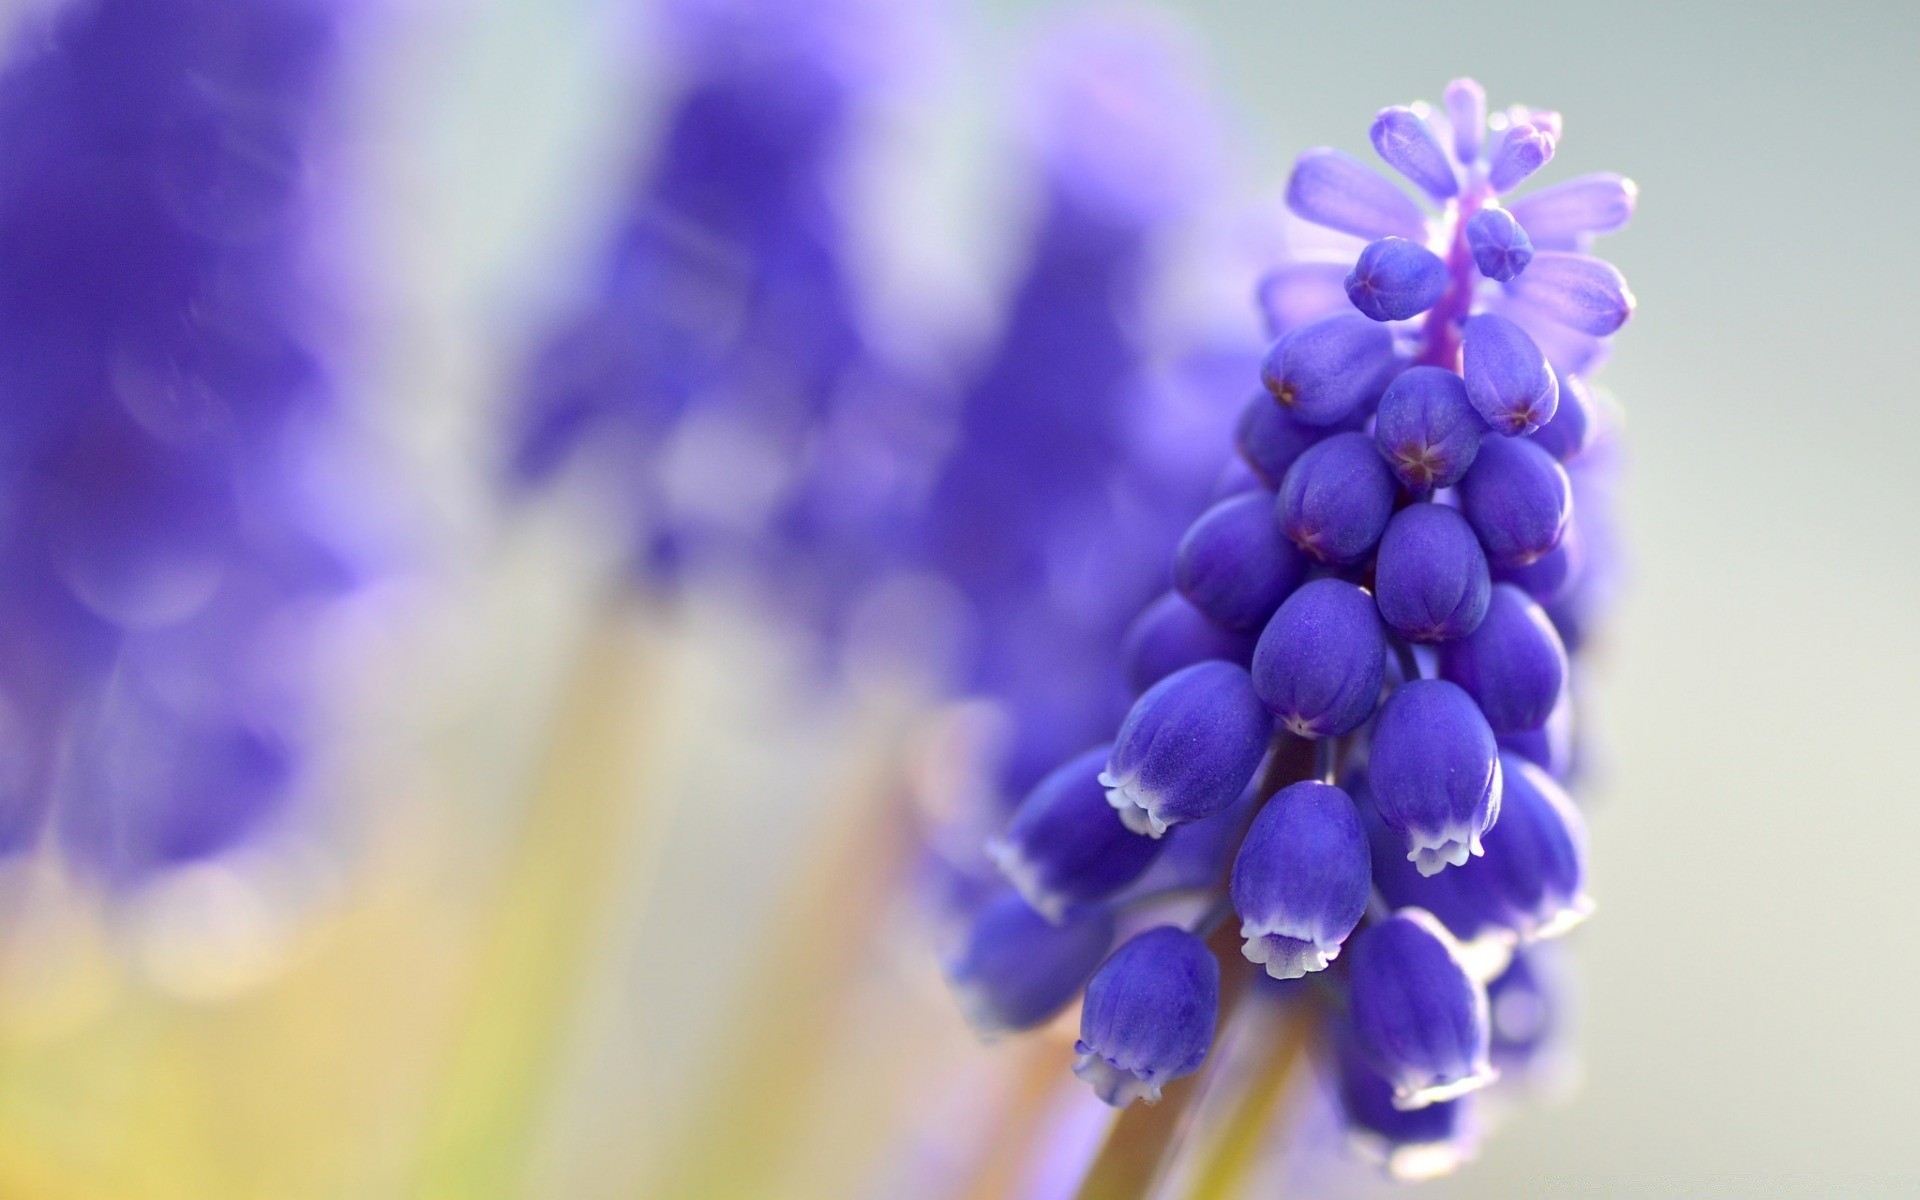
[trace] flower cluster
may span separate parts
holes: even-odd
[[[583,458],[600,467],[632,532],[634,568],[648,583],[667,588],[691,575],[738,571],[777,583],[771,591],[810,620],[823,620],[872,574],[871,551],[899,529],[886,525],[929,434],[928,400],[876,353],[865,327],[838,196],[859,146],[858,123],[870,113],[920,4],[889,6],[870,0],[675,0],[657,12],[668,49],[663,121],[593,282],[536,353],[523,383],[510,436],[511,482],[524,489],[540,487]]]
[[[322,0],[98,0],[63,7],[23,39],[0,87],[0,254],[0,473],[8,493],[0,550],[0,850],[38,846],[51,822],[71,860],[116,886],[228,848],[262,826],[285,802],[297,776],[304,683],[294,653],[318,599],[339,590],[348,574],[325,538],[299,436],[330,411],[323,372],[302,336],[297,266],[304,242],[303,166],[336,27],[335,6]]]
[[[1513,196],[1552,156],[1563,131],[1559,114],[1517,107],[1490,117],[1479,85],[1451,83],[1442,109],[1389,107],[1372,124],[1373,147],[1425,202],[1341,151],[1316,149],[1299,157],[1285,193],[1293,216],[1332,232],[1340,257],[1283,264],[1259,289],[1273,341],[1235,435],[1249,477],[1191,524],[1172,555],[1175,590],[1144,610],[1124,641],[1125,669],[1140,693],[1109,744],[1078,755],[1038,782],[994,841],[992,854],[1018,895],[983,910],[949,971],[972,1016],[990,1030],[1034,1027],[1084,993],[1076,1070],[1110,1104],[1147,1099],[1206,1060],[1218,1016],[1221,970],[1207,939],[1234,914],[1243,956],[1276,981],[1313,977],[1335,1014],[1331,1055],[1349,1125],[1401,1174],[1452,1163],[1472,1136],[1474,1095],[1538,1040],[1517,1016],[1543,1007],[1530,949],[1586,916],[1584,820],[1564,789],[1574,775],[1574,658],[1618,571],[1609,523],[1618,418],[1587,382],[1635,304],[1617,270],[1587,253],[1592,239],[1624,225],[1637,197],[1628,179],[1598,174]],[[1209,899],[1199,920],[1168,923],[1170,890]]]

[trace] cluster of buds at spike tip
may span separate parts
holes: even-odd
[[[1329,1063],[1350,1129],[1398,1175],[1427,1173],[1462,1160],[1480,1126],[1475,1098],[1532,1040],[1551,998],[1528,956],[1587,915],[1584,820],[1567,791],[1577,775],[1578,656],[1620,573],[1610,510],[1620,422],[1588,381],[1635,303],[1616,269],[1587,253],[1593,238],[1624,226],[1637,196],[1630,180],[1601,174],[1522,192],[1563,136],[1559,114],[1518,107],[1490,116],[1477,83],[1449,84],[1443,105],[1384,109],[1371,128],[1375,150],[1423,199],[1339,150],[1310,150],[1298,159],[1285,195],[1294,216],[1352,240],[1340,261],[1291,261],[1271,272],[1258,289],[1273,341],[1233,437],[1242,467],[1177,546],[1172,592],[1143,611],[1120,650],[1137,699],[1109,746],[1080,755],[1038,785],[992,850],[1032,917],[1001,935],[982,917],[969,963],[1031,961],[1021,979],[1045,1004],[1003,980],[997,1012],[1054,1013],[1085,982],[1077,1072],[1109,1103],[1125,1105],[1200,1067],[1217,1017],[1221,964],[1204,939],[1231,912],[1245,958],[1277,981],[1317,975],[1334,1012]],[[1167,884],[1212,895],[1208,916],[1185,927],[1164,924]],[[1097,966],[1086,949],[1111,935],[1119,945]],[[1505,1032],[1489,989],[1510,993]],[[976,943],[1002,936],[996,959]]]

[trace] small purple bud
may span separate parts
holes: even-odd
[[[1494,733],[1468,693],[1445,680],[1418,680],[1399,686],[1382,706],[1375,721],[1368,770],[1369,786],[1381,819],[1401,839],[1421,874],[1431,876],[1483,852],[1481,837],[1497,820],[1501,802],[1501,776]]]
[[[1511,126],[1501,135],[1491,154],[1488,175],[1488,183],[1496,193],[1506,193],[1519,185],[1551,160],[1555,149],[1555,138],[1548,130],[1524,123]]]
[[[1078,910],[1056,925],[1031,909],[1019,895],[1009,892],[977,913],[957,951],[946,963],[946,973],[961,1010],[977,1031],[988,1034],[1029,1029],[1045,1023],[1077,995],[1105,958],[1114,939],[1114,917],[1108,909],[1097,907]]]
[[[1269,392],[1302,423],[1314,426],[1336,426],[1375,402],[1398,367],[1391,331],[1359,313],[1345,313],[1323,318],[1278,339],[1262,362],[1262,382]]]
[[[1404,1182],[1422,1181],[1447,1174],[1474,1156],[1478,1145],[1478,1128],[1471,1116],[1469,1099],[1442,1100],[1408,1112],[1395,1107],[1393,1086],[1358,1056],[1350,1033],[1339,1038],[1338,1071],[1339,1097],[1351,1140],[1362,1154],[1378,1163],[1392,1179]]]
[[[1469,318],[1464,327],[1463,372],[1469,399],[1480,416],[1496,431],[1510,437],[1530,433],[1553,418],[1558,402],[1558,381],[1546,358],[1532,338],[1515,322],[1498,314],[1484,313]]]
[[[1344,281],[1349,269],[1343,262],[1307,261],[1285,264],[1270,271],[1260,279],[1256,289],[1256,299],[1264,318],[1268,336],[1276,337],[1320,318],[1341,311],[1347,304]]]
[[[1584,176],[1532,192],[1507,206],[1537,246],[1555,249],[1577,249],[1586,237],[1615,232],[1627,225],[1637,204],[1638,188],[1632,180],[1616,174],[1604,173]]]
[[[1217,659],[1244,665],[1250,660],[1257,636],[1229,632],[1212,623],[1177,592],[1168,592],[1143,610],[1126,632],[1121,647],[1129,688],[1138,695],[1174,672],[1203,661]]]
[[[1621,328],[1630,317],[1637,302],[1620,272],[1608,262],[1585,255],[1558,251],[1543,251],[1535,256],[1526,274],[1506,285],[1511,296],[1551,319],[1595,338],[1609,336]]]
[[[1578,375],[1558,373],[1559,395],[1554,416],[1528,436],[1558,461],[1563,463],[1576,459],[1592,442],[1599,431],[1594,397],[1583,380]]]
[[[1373,435],[1378,449],[1401,484],[1415,494],[1453,485],[1466,473],[1488,428],[1471,404],[1464,381],[1453,372],[1437,366],[1415,366],[1400,374],[1387,388],[1379,403]]]
[[[1045,776],[1021,802],[1004,834],[988,843],[987,854],[1032,907],[1052,922],[1060,923],[1071,909],[1109,897],[1137,879],[1156,858],[1162,843],[1129,831],[1109,804],[1098,778],[1111,748],[1103,746],[1080,755]]]
[[[1386,237],[1367,244],[1344,282],[1346,293],[1354,307],[1371,319],[1382,322],[1408,319],[1432,307],[1444,294],[1450,281],[1446,263],[1423,245],[1397,237]]]
[[[1384,679],[1387,650],[1384,630],[1372,598],[1358,586],[1340,579],[1325,578],[1306,583],[1283,603],[1261,636],[1253,661],[1253,682],[1260,699],[1290,733],[1312,739],[1344,735],[1361,726],[1373,712]]]
[[[1457,511],[1436,503],[1413,504],[1394,516],[1382,538],[1376,562],[1374,588],[1379,609],[1387,624],[1407,640],[1423,643],[1444,643],[1472,634],[1487,614],[1491,589],[1488,562],[1470,525]]]
[[[1310,446],[1328,435],[1329,429],[1302,423],[1267,392],[1261,391],[1254,395],[1243,410],[1236,428],[1235,442],[1241,456],[1265,484],[1277,488],[1294,461]]]
[[[1539,558],[1528,564],[1503,566],[1493,569],[1492,576],[1496,582],[1514,584],[1539,604],[1548,605],[1564,597],[1578,581],[1583,561],[1577,521],[1571,521],[1559,544]]]
[[[1573,501],[1568,473],[1543,449],[1526,439],[1487,439],[1459,487],[1461,509],[1479,537],[1491,564],[1498,567],[1516,566],[1534,562],[1560,543],[1571,519]]]
[[[1486,95],[1482,86],[1470,78],[1462,78],[1449,82],[1442,98],[1454,133],[1454,153],[1460,164],[1471,164],[1480,156],[1484,142],[1487,117]]]
[[[1495,207],[1482,208],[1467,221],[1465,231],[1468,244],[1477,269],[1485,277],[1502,282],[1512,280],[1524,271],[1533,257],[1534,249],[1525,230],[1508,211]]]
[[[1174,565],[1175,587],[1204,615],[1223,628],[1238,632],[1258,632],[1280,604],[1303,580],[1309,567],[1306,559],[1282,532],[1275,511],[1275,493],[1258,489],[1225,499],[1204,512],[1185,533],[1176,550]]]
[[[1458,194],[1459,186],[1452,164],[1430,125],[1410,107],[1397,106],[1384,109],[1377,114],[1370,131],[1371,141],[1382,159],[1410,181],[1437,200],[1444,201]]]
[[[1472,696],[1496,734],[1521,732],[1542,727],[1566,684],[1568,669],[1566,650],[1543,609],[1513,584],[1495,584],[1484,620],[1470,636],[1441,646],[1439,673]]]
[[[1173,926],[1160,926],[1130,939],[1111,955],[1086,986],[1074,1073],[1092,1086],[1102,1102],[1124,1109],[1136,1099],[1157,1103],[1163,1086],[1200,1068],[1212,1044],[1219,1000],[1219,964],[1199,937]]]
[[[1245,958],[1260,964],[1273,979],[1293,979],[1324,969],[1336,956],[1366,910],[1370,888],[1369,851],[1365,832],[1351,798],[1337,787],[1311,779],[1291,785],[1272,797],[1255,819],[1242,844],[1232,871],[1230,893],[1235,912],[1240,916]]]
[[[1496,1077],[1490,1063],[1490,1017],[1486,991],[1462,966],[1453,937],[1428,912],[1408,907],[1369,927],[1354,939],[1351,949],[1349,1017],[1358,1056],[1393,1085],[1393,1107],[1408,1111],[1456,1098],[1487,1085]]]
[[[1421,243],[1426,237],[1425,219],[1419,207],[1398,188],[1356,158],[1337,150],[1319,147],[1300,154],[1288,181],[1286,203],[1293,213],[1307,221],[1367,239],[1393,235]]]
[[[1106,769],[1098,776],[1109,801],[1130,830],[1156,838],[1177,822],[1201,819],[1231,806],[1258,768],[1271,736],[1272,720],[1244,668],[1228,662],[1206,661],[1183,669],[1156,683],[1137,700],[1123,722]]]
[[[1277,510],[1284,533],[1313,559],[1334,564],[1358,562],[1374,547],[1392,514],[1395,490],[1392,474],[1366,434],[1346,431],[1319,442],[1300,456],[1286,474],[1279,492]]]

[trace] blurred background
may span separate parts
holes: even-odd
[[[1902,115],[1920,109],[1920,10],[1906,4],[1136,5],[1109,39],[1093,6],[998,2],[799,6],[604,0],[363,0],[342,4],[158,0],[62,68],[50,30],[90,3],[11,5],[0,127],[0,355],[8,429],[9,587],[4,782],[19,795],[82,797],[9,815],[0,885],[0,1192],[10,1196],[817,1196],[1017,1193],[977,1163],[1029,1119],[1070,1139],[1074,1115],[1038,1093],[1066,1072],[1062,1041],[976,1043],[941,986],[932,933],[909,898],[911,821],[976,784],[974,689],[1049,692],[978,648],[1009,580],[963,553],[899,563],[862,551],[940,535],[886,522],[963,489],[954,401],[1039,354],[1007,336],[1008,315],[1091,305],[1126,361],[1103,386],[1125,413],[1089,450],[1136,470],[1090,553],[1116,571],[1136,542],[1159,562],[1211,483],[1179,447],[1226,437],[1262,343],[1253,283],[1289,246],[1278,193],[1302,148],[1364,149],[1371,114],[1475,75],[1494,97],[1567,115],[1552,178],[1620,170],[1642,187],[1634,225],[1604,244],[1640,301],[1601,378],[1626,408],[1628,585],[1592,653],[1594,918],[1574,940],[1578,1084],[1513,1116],[1437,1195],[1920,1195],[1910,1089],[1920,1070],[1920,965],[1904,932],[1920,770],[1908,746],[1920,514],[1901,479],[1920,421],[1906,358],[1920,235],[1903,214],[1920,178]],[[651,416],[578,403],[627,364],[593,322],[657,302],[645,191],[722,185],[663,177],[685,95],[722,75],[731,87],[794,114],[724,198],[752,197],[815,137],[837,147],[803,204],[810,236],[777,245],[806,286],[738,320],[791,347],[771,368],[797,397],[767,412],[727,408],[649,443]],[[172,457],[143,493],[110,435],[35,407],[82,336],[39,316],[124,303],[97,355],[148,435],[208,420],[188,377],[226,399],[218,461]],[[230,336],[200,374],[177,347],[128,361],[129,329],[164,329],[178,308],[224,297]],[[150,59],[199,83],[151,121],[89,98]],[[181,796],[266,792],[245,812],[142,826],[126,798],[162,778]],[[1043,415],[996,453],[1021,466],[1003,519],[1053,501],[1019,442],[1050,437]],[[220,526],[175,479],[205,469],[236,480],[246,519]],[[1048,290],[1047,253],[1113,270],[1092,301]],[[1367,1171],[1272,1169],[1307,1194],[1372,1194]],[[215,524],[227,584],[188,605],[193,558]],[[133,145],[162,185],[125,189],[94,169]],[[172,189],[169,159],[260,164],[277,188],[216,168]],[[200,755],[201,730],[267,724],[273,740]],[[804,411],[807,370],[856,379],[828,412]],[[142,20],[205,21],[226,31],[202,42],[155,37]],[[1086,383],[1039,373],[1012,419]],[[130,231],[87,260],[36,252],[105,231]],[[111,535],[169,548],[158,561],[88,552]],[[77,466],[35,450],[55,429],[98,454]],[[839,447],[809,459],[826,483],[794,482],[801,435]],[[1076,635],[1097,652],[1118,630],[1096,602]],[[1050,604],[1107,588],[1062,568]],[[177,386],[141,391],[123,379],[158,362]],[[291,396],[248,416],[224,389]],[[783,72],[796,45],[826,64],[818,79]],[[151,194],[182,241],[140,225]],[[80,601],[39,596],[38,563]],[[240,716],[206,717],[213,678]],[[1150,564],[1118,620],[1158,590]],[[729,299],[675,294],[679,313]]]

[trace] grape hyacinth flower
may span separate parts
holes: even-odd
[[[1145,925],[1175,902],[1208,901],[1198,917],[1126,942],[1086,989],[1078,1072],[1112,1103],[1200,1066],[1196,1029],[1212,1023],[1215,972],[1175,972],[1176,961],[1240,971],[1246,958],[1279,980],[1315,975],[1315,989],[1269,992],[1266,999],[1298,1010],[1328,1005],[1337,1093],[1350,1130],[1398,1176],[1443,1172],[1471,1155],[1497,1037],[1487,990],[1535,944],[1562,934],[1588,913],[1585,820],[1566,792],[1581,772],[1582,656],[1622,574],[1613,510],[1621,463],[1618,407],[1590,382],[1634,303],[1618,273],[1590,255],[1593,239],[1623,226],[1637,194],[1620,176],[1592,176],[1531,192],[1529,179],[1549,168],[1565,129],[1559,114],[1520,106],[1490,115],[1478,84],[1463,79],[1448,86],[1442,111],[1416,105],[1382,110],[1370,130],[1375,152],[1416,190],[1412,195],[1347,153],[1323,148],[1299,156],[1285,194],[1294,218],[1323,227],[1345,257],[1287,261],[1262,281],[1257,297],[1273,339],[1231,439],[1243,463],[1172,554],[1176,590],[1147,605],[1125,638],[1125,667],[1143,694],[1118,734],[1102,781],[1131,827],[1171,838],[1157,863],[1095,904]],[[1157,1004],[1169,1014],[1160,1029],[1131,1024]],[[1112,834],[1092,823],[1075,836],[1088,848]],[[1524,973],[1503,987],[1525,1000]],[[1249,661],[1244,639],[1265,616]]]
[[[1201,819],[1225,809],[1241,794],[1266,752],[1273,723],[1245,668],[1215,660],[1185,668],[1156,684],[1140,697],[1122,724],[1099,781],[1107,790],[1107,799],[1131,831],[1159,838],[1175,823]]]
[[[1409,907],[1368,928],[1356,938],[1352,950],[1349,1015],[1356,1049],[1363,1060],[1392,1084],[1394,1107],[1412,1111],[1478,1090],[1496,1078],[1489,1058],[1491,1031],[1486,991],[1462,963],[1455,940],[1429,913]]]
[[[962,942],[946,966],[946,974],[964,1013],[977,1031],[988,1034],[1027,1029],[1044,1023],[1068,1004],[1086,984],[1110,950],[1115,936],[1112,912],[1098,907],[1081,910],[1060,921],[1050,920],[1033,910],[1019,895],[1008,893],[982,908],[964,934]]]
[[[1211,1046],[1218,1007],[1220,965],[1198,936],[1173,926],[1160,926],[1128,940],[1100,968],[1086,988],[1074,1070],[1106,1104],[1124,1108],[1137,1099],[1157,1103],[1165,1085],[1198,1069]]]
[[[28,17],[0,78],[0,426],[0,475],[9,485],[0,536],[0,733],[11,765],[0,801],[0,853],[23,853],[54,839],[78,874],[116,889],[133,889],[172,869],[232,851],[275,828],[305,775],[312,681],[302,657],[321,613],[354,579],[332,524],[337,481],[321,468],[314,435],[332,428],[334,400],[311,330],[303,271],[314,225],[308,171],[334,57],[342,6],[325,0],[95,0]]]
[[[988,844],[988,855],[1034,909],[1057,924],[1072,907],[1100,900],[1122,889],[1148,868],[1161,848],[1161,842],[1132,832],[1108,803],[1100,775],[1112,749],[1102,746],[1066,763],[1041,780],[1018,807],[1005,833]]]
[[[1322,970],[1340,953],[1341,946],[1365,913],[1370,885],[1367,840],[1352,800],[1336,786],[1308,779],[1282,790],[1262,808],[1242,842],[1233,870],[1229,895],[1240,918],[1246,959],[1264,965],[1270,977],[1285,980]]]

